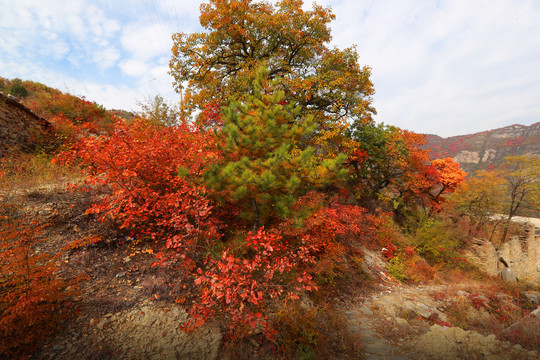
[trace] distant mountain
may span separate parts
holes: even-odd
[[[457,161],[465,171],[472,173],[477,170],[497,167],[506,156],[530,154],[540,156],[540,122],[527,126],[517,124],[498,129],[467,135],[444,138],[436,135],[427,135],[426,147],[431,150],[430,155],[432,159],[450,157]]]

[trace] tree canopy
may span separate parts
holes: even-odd
[[[206,184],[221,191],[229,201],[240,204],[241,208],[248,209],[252,212],[254,232],[258,229],[259,224],[270,216],[287,215],[291,207],[298,197],[314,184],[332,176],[332,172],[337,172],[345,159],[344,154],[320,163],[314,157],[314,150],[311,146],[301,150],[297,147],[302,138],[310,135],[316,129],[312,116],[303,114],[301,107],[293,103],[283,104],[284,91],[274,90],[278,81],[268,82],[268,70],[261,66],[253,83],[253,94],[248,94],[244,102],[233,101],[224,109],[223,126],[216,132],[217,142],[220,146],[223,159],[212,166],[207,174]],[[295,118],[302,118],[302,121],[294,122]]]
[[[354,47],[343,50],[328,47],[331,36],[328,24],[335,18],[330,9],[316,5],[310,10],[302,10],[302,0],[282,0],[273,5],[267,2],[258,2],[251,0],[211,0],[201,6],[200,23],[206,31],[192,34],[178,33],[173,36],[174,42],[170,67],[177,91],[185,90],[183,108],[190,114],[197,109],[202,110],[209,103],[217,102],[220,106],[225,105],[232,99],[241,99],[248,91],[259,67],[264,63],[269,70],[268,79],[280,78],[279,86],[284,92],[285,98],[301,105],[306,113],[311,114],[322,131],[330,131],[347,119],[360,122],[370,121],[375,111],[371,104],[374,91],[370,76],[370,67],[361,67],[358,62],[358,55]]]

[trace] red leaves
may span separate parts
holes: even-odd
[[[311,214],[302,220],[302,227],[298,228],[294,225],[299,220],[291,219],[280,227],[284,236],[292,241],[299,242],[297,257],[302,260],[306,271],[320,278],[334,277],[346,271],[350,263],[347,259],[359,253],[360,246],[375,241],[375,227],[365,208],[357,206],[340,204],[337,198],[332,199],[328,205],[324,200],[324,195],[317,193],[310,193],[298,200],[294,207],[296,211],[310,210]],[[308,291],[312,286],[311,279],[300,275],[296,280]]]
[[[424,166],[424,172],[419,175],[421,175],[419,183],[416,187],[418,194],[427,197],[429,202],[430,213],[434,211],[439,211],[441,202],[444,201],[443,195],[451,193],[455,191],[458,185],[462,183],[467,174],[460,168],[459,164],[449,158],[444,159],[437,159],[432,161],[430,166]]]
[[[13,220],[13,212],[6,207],[0,207],[0,358],[24,358],[24,355],[35,350],[37,341],[54,332],[59,316],[58,311],[60,303],[67,299],[68,293],[64,291],[67,285],[75,286],[75,284],[66,284],[62,279],[58,278],[56,265],[53,258],[44,253],[36,253],[35,249],[44,226],[29,219]]]
[[[266,317],[262,315],[268,300],[286,293],[288,298],[293,300],[298,298],[296,291],[316,289],[309,274],[303,273],[290,282],[281,276],[297,270],[304,260],[297,256],[297,252],[278,235],[259,230],[256,234],[249,233],[246,238],[246,250],[252,249],[254,255],[247,258],[239,258],[225,249],[219,260],[209,258],[207,262],[207,271],[198,268],[194,283],[201,286],[203,290],[199,304],[195,305],[192,310],[192,315],[197,319],[205,320],[216,311],[228,314],[232,322],[231,327],[236,331],[242,328],[242,324],[248,325],[247,333],[251,333],[258,324],[264,325]],[[266,325],[264,331],[269,338],[273,332]]]
[[[76,142],[73,152],[61,155],[69,161],[81,161],[87,174],[86,183],[105,185],[111,189],[112,194],[90,208],[87,212],[99,214],[102,220],[112,218],[119,222],[121,227],[130,230],[132,236],[163,240],[166,247],[178,250],[185,250],[185,246],[217,237],[217,220],[210,218],[212,207],[206,195],[206,189],[195,184],[192,178],[198,176],[217,156],[212,138],[196,130],[185,124],[174,127],[157,127],[138,119],[132,124],[119,121],[110,136],[88,137]],[[178,173],[181,168],[181,177]]]

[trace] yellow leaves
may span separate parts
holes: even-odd
[[[288,98],[292,98],[315,114],[321,125],[338,120],[347,112],[352,115],[363,112],[354,110],[360,103],[364,93],[368,96],[373,92],[368,73],[358,66],[356,51],[329,50],[326,45],[331,38],[328,24],[334,17],[330,9],[314,5],[312,10],[303,10],[301,1],[281,1],[275,4],[245,0],[230,1],[211,1],[201,6],[200,24],[210,31],[206,33],[178,34],[174,36],[173,56],[170,65],[178,90],[182,81],[190,82],[185,92],[192,95],[186,101],[186,109],[202,108],[210,99],[224,105],[230,98],[241,98],[251,85],[256,69],[265,62],[272,72],[272,77],[282,77],[280,83]],[[373,110],[363,109],[367,113]]]

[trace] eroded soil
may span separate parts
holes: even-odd
[[[211,359],[227,357],[223,351],[223,336],[218,322],[209,324],[189,334],[184,333],[178,326],[188,319],[184,306],[191,282],[189,276],[173,269],[166,271],[150,265],[155,259],[149,246],[134,241],[111,224],[103,224],[93,215],[85,215],[86,208],[105,194],[97,192],[72,192],[52,188],[21,192],[2,197],[2,202],[16,205],[19,210],[49,223],[45,235],[46,241],[35,251],[45,251],[52,254],[58,253],[69,243],[82,238],[99,236],[103,240],[97,244],[71,249],[56,261],[62,261],[62,276],[69,278],[81,278],[79,295],[71,301],[72,316],[62,324],[57,333],[42,344],[42,350],[32,357],[36,359]],[[483,285],[446,283],[419,285],[403,285],[389,277],[384,269],[385,263],[378,254],[366,250],[365,271],[372,278],[371,289],[359,291],[358,295],[340,300],[337,306],[346,316],[346,325],[356,335],[358,343],[363,345],[365,359],[538,359],[538,353],[505,340],[504,334],[490,335],[489,328],[479,327],[480,332],[461,328],[456,319],[461,319],[454,306],[460,303],[479,324],[492,320],[489,313],[493,311]],[[534,334],[540,334],[538,317],[531,315],[526,319],[515,319],[515,324],[525,321],[533,334],[531,341],[535,341]],[[257,344],[253,343],[250,350],[243,354],[244,358],[274,359],[276,355],[260,353]],[[498,296],[512,306],[517,301],[501,291]],[[540,295],[531,291],[531,310],[538,306],[534,299]]]

